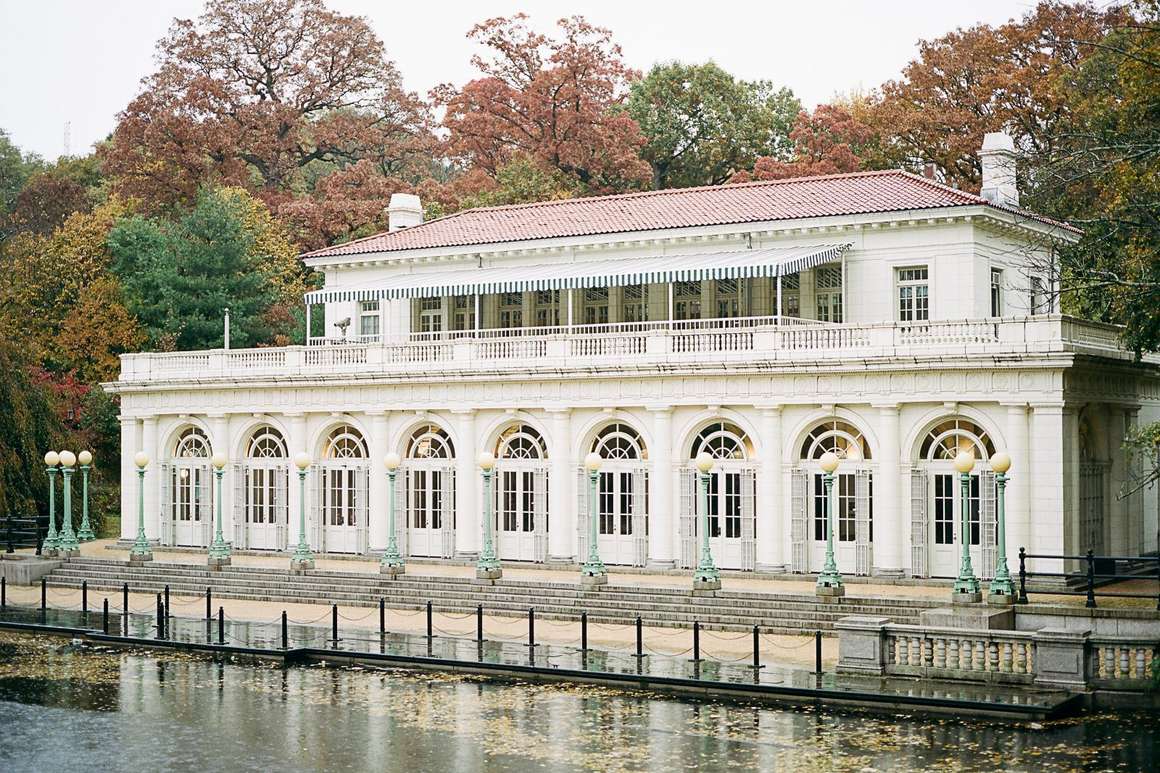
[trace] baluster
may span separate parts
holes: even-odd
[[[999,669],[999,644],[992,639],[988,644],[988,671],[993,672],[997,672]]]
[[[928,668],[933,665],[933,640],[928,637],[924,637],[921,641],[923,652],[923,666]]]
[[[897,661],[895,650],[897,643],[897,638],[889,634],[886,639],[886,644],[885,653],[887,665],[895,665]]]
[[[986,670],[986,657],[983,640],[979,639],[974,642],[974,649],[973,670],[982,671]]]
[[[952,637],[947,640],[948,650],[948,661],[947,665],[948,669],[957,670],[961,668],[960,657],[960,649],[958,639]]]
[[[1146,678],[1148,675],[1145,666],[1145,649],[1142,647],[1135,647],[1135,678],[1140,679]]]
[[[897,641],[898,645],[898,661],[900,665],[905,666],[910,664],[909,652],[910,650],[910,640],[909,636],[903,635],[898,637]]]
[[[934,666],[940,669],[945,669],[947,664],[946,641],[945,637],[937,637],[934,643]]]
[[[921,653],[922,638],[913,635],[910,642],[911,651],[910,652],[910,661],[913,666],[922,666]]]
[[[1010,642],[1004,642],[1002,646],[1002,661],[1000,670],[1004,673],[1012,673],[1012,650],[1016,643]]]
[[[1129,675],[1129,650],[1126,646],[1122,646],[1119,648],[1120,656],[1120,672],[1119,676],[1126,679]]]
[[[1104,667],[1102,676],[1109,679],[1115,677],[1115,656],[1114,647],[1110,646],[1105,646],[1101,649],[1104,656]]]

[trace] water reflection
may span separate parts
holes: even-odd
[[[476,677],[385,670],[303,667],[287,669],[205,660],[183,655],[80,650],[50,638],[0,637],[0,770],[62,770],[82,762],[90,769],[308,770],[519,771],[638,770],[662,773],[699,768],[856,770],[941,769],[976,770],[1153,769],[1158,745],[1157,717],[1096,717],[1050,725],[1044,730],[911,717],[894,718],[677,700],[598,687],[488,682]]]

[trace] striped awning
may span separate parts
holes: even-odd
[[[771,277],[795,273],[838,260],[851,245],[847,243],[649,257],[463,269],[440,272],[420,272],[401,274],[359,286],[325,288],[306,293],[306,303],[317,303],[421,297],[432,297],[663,283],[709,279]]]

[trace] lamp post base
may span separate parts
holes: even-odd
[[[694,592],[705,591],[715,591],[721,589],[721,581],[719,576],[695,574],[693,578],[693,588]]]
[[[210,555],[207,559],[207,564],[210,569],[219,569],[223,567],[231,565],[231,556],[220,556]]]
[[[389,577],[396,577],[405,573],[405,566],[401,563],[380,563],[379,571],[381,575]]]
[[[87,542],[95,540],[96,538],[95,532],[90,528],[82,527],[78,531],[76,536],[79,542]]]
[[[79,547],[61,547],[56,550],[55,554],[57,558],[63,558],[65,559],[75,557],[80,555],[80,551]]]
[[[605,573],[596,573],[592,574],[581,572],[580,585],[586,588],[592,588],[606,585],[608,581],[608,575]]]
[[[1010,606],[1015,603],[1016,597],[1013,591],[1004,592],[993,588],[989,592],[986,600],[988,605],[999,606]]]
[[[494,580],[502,578],[502,568],[497,566],[494,567],[490,566],[477,566],[475,575],[477,580]]]
[[[316,564],[312,556],[292,556],[290,563],[290,571],[299,573],[314,569]]]
[[[958,605],[963,604],[975,604],[981,602],[982,598],[981,592],[977,590],[972,591],[955,589],[952,593],[952,604]]]
[[[130,566],[138,566],[153,561],[153,555],[151,551],[145,551],[143,552],[131,552],[129,555],[128,562]]]
[[[845,586],[841,584],[828,584],[818,583],[815,588],[815,595],[820,597],[833,598],[844,597],[846,590]]]

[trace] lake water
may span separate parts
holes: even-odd
[[[778,770],[960,770],[965,771],[1154,770],[1160,757],[1160,716],[1106,714],[1033,726],[1005,725],[911,716],[900,717],[690,701],[597,687],[492,682],[472,676],[320,667],[288,668],[218,662],[188,655],[75,648],[62,639],[0,634],[0,771],[57,771],[80,768],[98,771],[337,771],[386,770],[427,771],[597,771]]]

